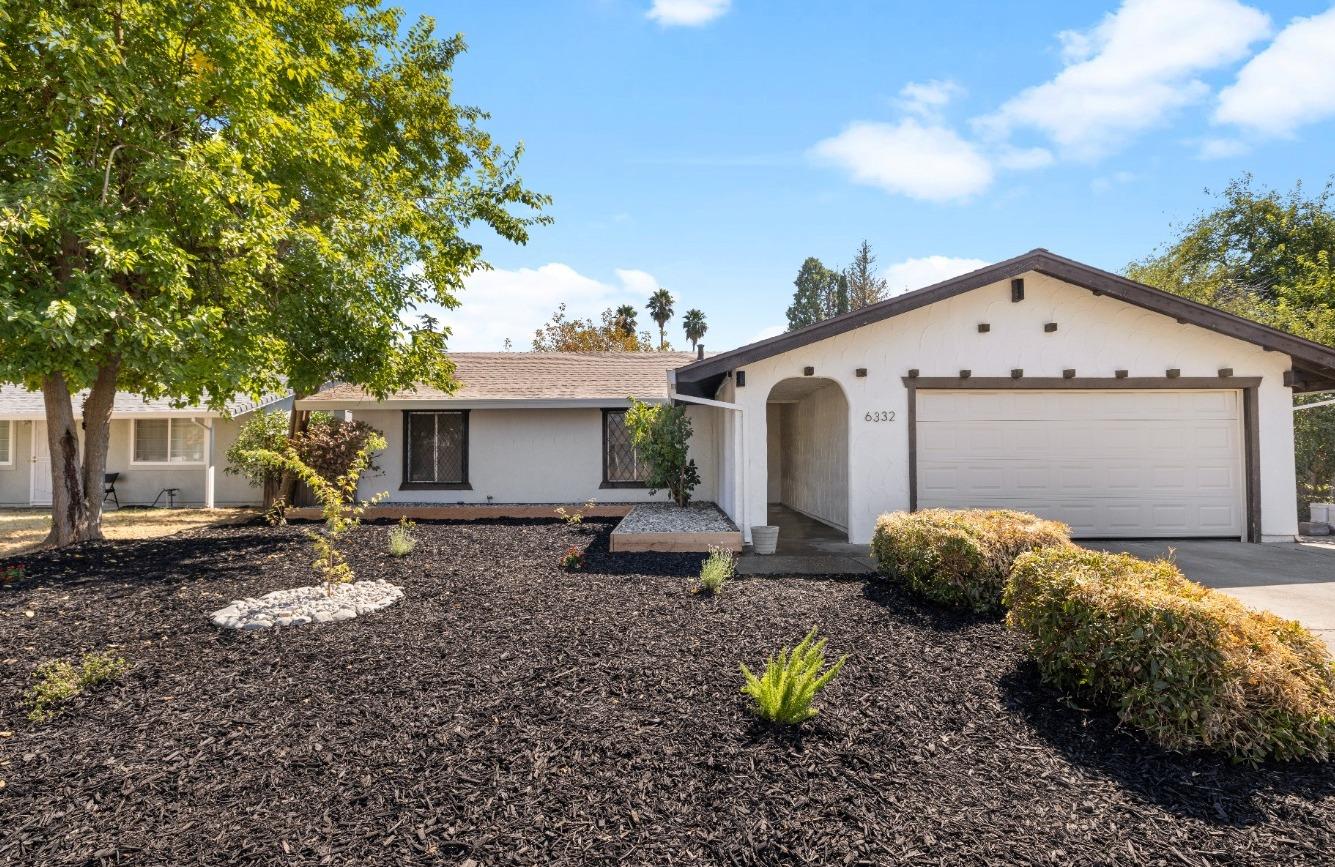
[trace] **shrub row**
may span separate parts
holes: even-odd
[[[1000,611],[1003,591],[1015,558],[1026,551],[1053,546],[1065,548],[1071,544],[1069,527],[1025,513],[1005,510],[960,510],[932,509],[910,513],[900,512],[883,515],[878,521],[871,549],[881,572],[904,582],[910,589],[935,602],[980,612]]]
[[[1190,581],[1169,561],[1146,562],[1127,555],[1088,551],[1073,546],[1032,552],[1017,559],[1005,597],[1009,625],[1024,634],[1044,679],[1069,693],[1115,708],[1122,721],[1145,732],[1154,741],[1169,749],[1210,748],[1253,763],[1267,758],[1328,760],[1335,749],[1335,667],[1323,642],[1297,623],[1266,612],[1249,610],[1233,598]]]

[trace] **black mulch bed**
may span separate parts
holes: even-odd
[[[0,864],[561,864],[1330,863],[1335,856],[1335,770],[1317,765],[1245,767],[1208,757],[1165,754],[1116,729],[1109,717],[1064,706],[1044,687],[1000,623],[933,611],[887,586],[859,581],[757,578],[735,581],[716,602],[690,596],[681,578],[698,568],[695,555],[607,555],[608,522],[577,529],[541,522],[421,524],[418,551],[402,562],[385,555],[385,525],[360,528],[351,561],[362,578],[384,577],[407,588],[404,602],[352,622],[246,634],[218,631],[204,614],[233,598],[311,583],[300,528],[234,527],[24,558],[31,577],[18,589],[0,590],[0,727],[15,732],[0,742]],[[852,659],[825,695],[819,722],[794,735],[753,724],[739,689],[738,660],[756,662],[815,623]],[[115,646],[135,664],[125,681],[75,701],[63,717],[42,727],[27,723],[18,702],[34,665],[44,658]],[[588,573],[566,575],[553,565],[563,547],[588,542]]]

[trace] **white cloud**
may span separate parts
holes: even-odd
[[[1090,186],[1092,191],[1096,193],[1104,193],[1116,186],[1124,185],[1136,180],[1138,176],[1133,172],[1122,170],[1108,175],[1097,177],[1091,181]]]
[[[905,291],[923,288],[944,280],[984,267],[990,263],[979,259],[951,257],[939,255],[913,258],[889,265],[880,274],[887,282],[889,294],[894,295]]]
[[[1215,121],[1237,125],[1266,136],[1289,136],[1300,126],[1335,114],[1335,7],[1323,13],[1309,18],[1294,18],[1269,46],[1250,60],[1239,73],[1236,82],[1221,92],[1214,116]]]
[[[1250,151],[1250,146],[1241,140],[1222,138],[1208,138],[1200,142],[1198,153],[1199,158],[1208,160],[1229,158],[1245,154]]]
[[[564,263],[550,263],[537,268],[503,269],[476,272],[465,279],[465,289],[459,296],[461,306],[453,310],[429,309],[430,313],[452,328],[449,349],[460,351],[499,351],[508,337],[516,350],[529,350],[535,330],[548,321],[561,302],[567,304],[567,317],[593,319],[596,323],[602,310],[629,302],[641,310],[647,297],[659,285],[654,277],[642,270],[616,269],[616,282],[604,282],[582,274]]]
[[[1004,168],[1016,170],[1030,170],[1045,167],[1053,163],[1056,159],[1050,150],[1041,147],[1023,148],[1002,147],[996,158],[997,164]]]
[[[732,0],[653,0],[652,6],[646,16],[664,26],[702,26],[720,17],[728,11]]]
[[[986,189],[993,180],[992,166],[975,146],[944,126],[925,125],[914,119],[906,119],[894,124],[856,121],[838,135],[820,142],[812,149],[812,155],[821,161],[843,168],[858,183],[879,187],[887,191],[929,201],[944,201],[965,198]]]
[[[941,111],[954,99],[963,94],[964,90],[959,84],[950,80],[933,80],[925,82],[910,82],[902,88],[899,95],[901,107],[907,112],[929,119],[939,118]]]
[[[1235,0],[1125,0],[1121,7],[1088,32],[1067,31],[1058,35],[1066,67],[1051,81],[1025,90],[976,123],[981,131],[1005,139],[1018,129],[1034,129],[1050,138],[1066,157],[1093,159],[1107,153],[1137,133],[1162,122],[1175,110],[1206,97],[1210,88],[1195,76],[1245,57],[1251,44],[1269,34],[1268,16]]]

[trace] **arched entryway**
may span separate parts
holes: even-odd
[[[849,517],[849,406],[843,391],[835,380],[817,377],[797,377],[783,380],[772,387],[767,399],[767,499],[771,523],[790,524],[803,529],[807,535],[846,542]]]

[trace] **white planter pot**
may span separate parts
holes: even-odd
[[[777,546],[779,527],[773,525],[751,526],[751,534],[754,553],[766,555],[773,554]]]
[[[1310,503],[1311,522],[1324,523],[1335,523],[1335,504],[1325,503]]]

